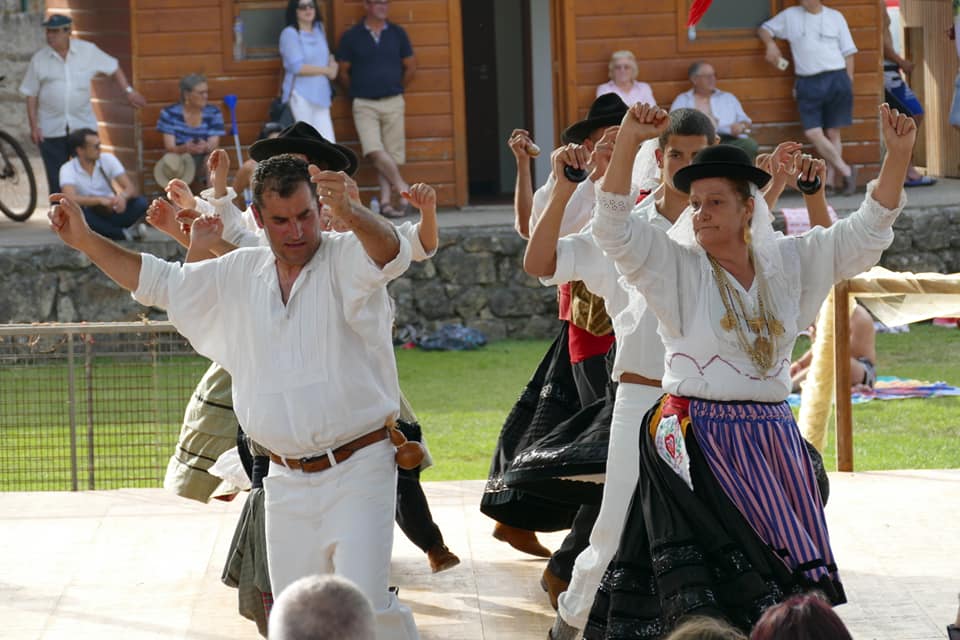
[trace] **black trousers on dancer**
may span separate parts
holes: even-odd
[[[424,552],[443,542],[443,538],[439,528],[433,520],[420,480],[420,468],[408,470],[398,468],[396,510],[395,521],[408,539]],[[398,421],[398,427],[409,441],[423,442],[420,424]]]

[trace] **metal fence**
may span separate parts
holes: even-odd
[[[0,491],[74,490],[161,486],[168,458],[173,451],[190,394],[209,362],[198,356],[169,322],[29,325],[0,325]]]

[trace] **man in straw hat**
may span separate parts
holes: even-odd
[[[418,638],[411,612],[388,589],[396,481],[395,453],[387,426],[399,413],[399,389],[390,333],[393,316],[385,284],[405,271],[410,261],[411,246],[390,223],[349,199],[346,173],[320,169],[286,152],[260,161],[253,179],[253,213],[269,244],[182,266],[147,255],[129,252],[89,231],[76,204],[59,194],[52,197],[51,224],[65,242],[89,256],[103,271],[145,304],[166,308],[171,320],[200,353],[223,365],[232,374],[234,409],[249,436],[272,452],[269,477],[265,479],[266,544],[272,592],[277,593],[299,578],[312,573],[336,573],[354,581],[372,602],[377,617],[378,639]],[[310,157],[344,169],[346,157],[332,144],[320,139]],[[320,204],[353,233],[321,232]],[[194,223],[192,243],[219,231],[216,217]]]

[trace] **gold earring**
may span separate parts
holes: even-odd
[[[752,242],[752,234],[751,230],[749,226],[745,226],[743,231],[743,235],[744,243],[749,246]]]

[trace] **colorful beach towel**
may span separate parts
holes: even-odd
[[[941,381],[933,382],[899,378],[894,376],[878,376],[877,382],[874,389],[854,392],[851,397],[853,404],[865,403],[874,400],[892,400],[912,398],[925,398],[951,396],[960,396],[960,389]],[[799,393],[793,393],[787,399],[791,407],[800,407],[801,397]]]

